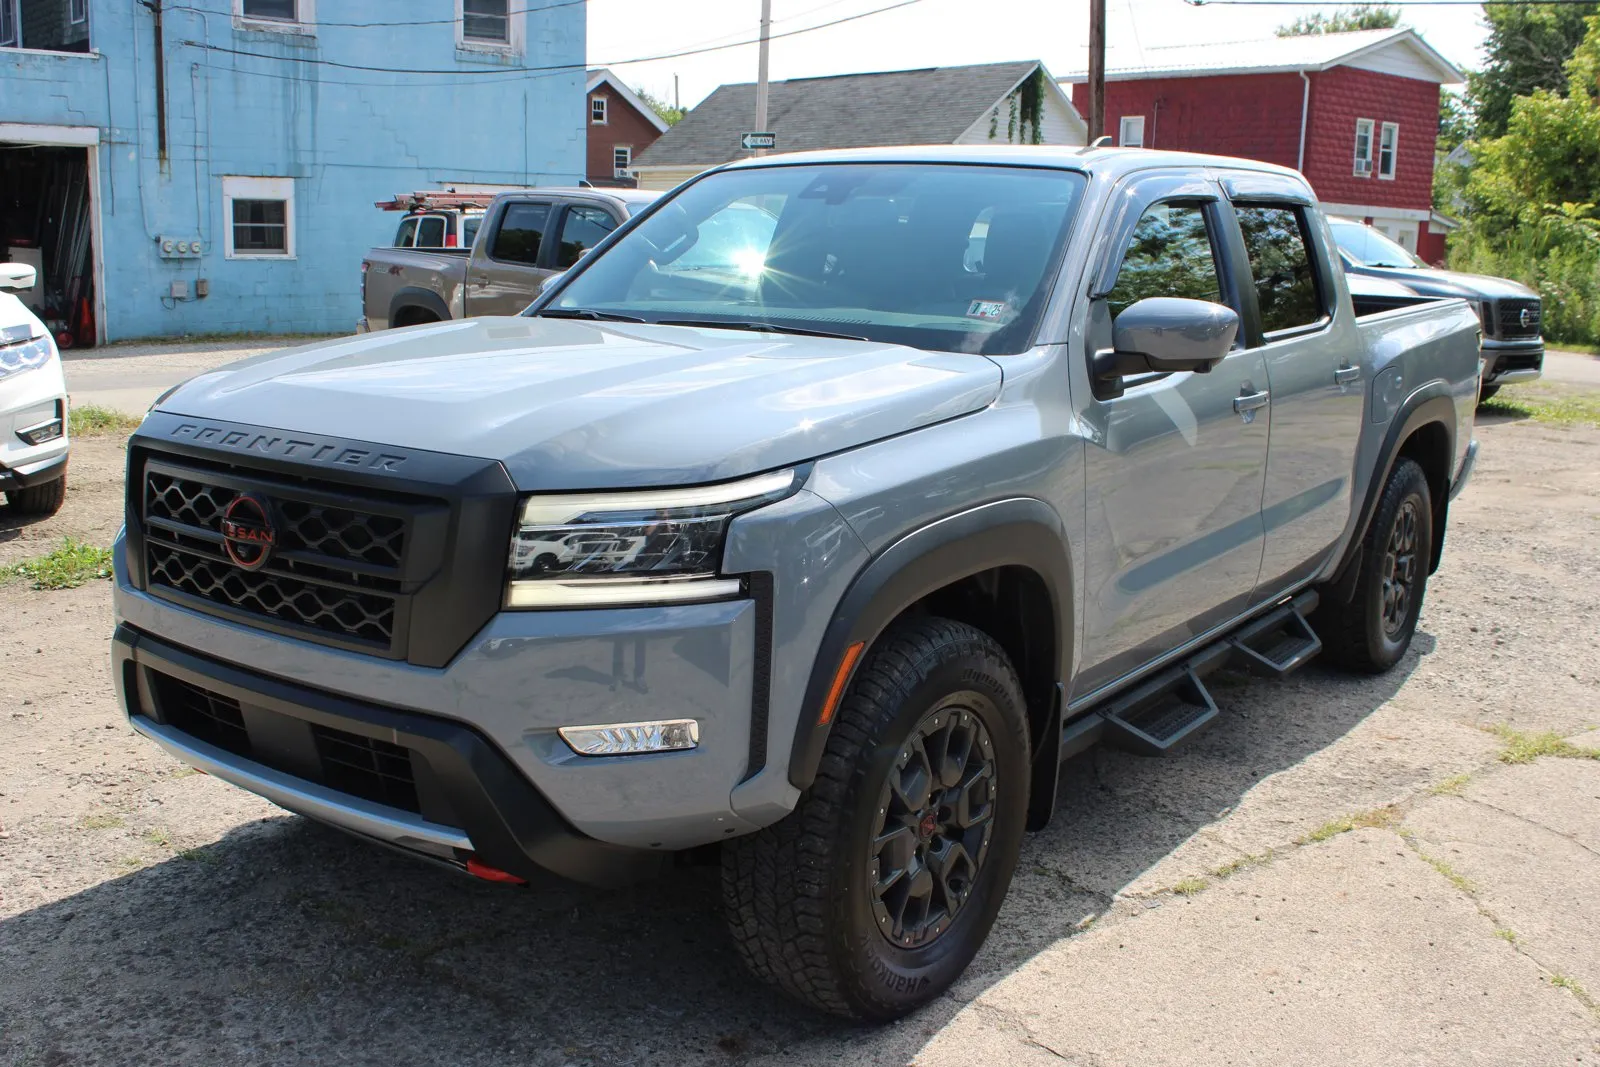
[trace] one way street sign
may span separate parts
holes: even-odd
[[[747,132],[741,136],[741,147],[746,150],[773,149],[776,145],[776,135],[772,132]]]

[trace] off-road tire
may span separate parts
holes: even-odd
[[[1326,593],[1311,621],[1324,644],[1324,656],[1331,662],[1354,672],[1376,674],[1392,668],[1408,651],[1421,611],[1432,554],[1432,504],[1427,479],[1420,465],[1408,458],[1401,458],[1392,469],[1371,522],[1363,537],[1361,562],[1351,598],[1345,603]],[[1404,608],[1397,629],[1386,626],[1385,586],[1396,525],[1408,513],[1414,526],[1408,571],[1410,575]]]
[[[7,491],[7,498],[12,508],[21,515],[32,517],[46,517],[56,514],[64,504],[66,490],[66,476],[64,472],[59,478],[27,488]]]
[[[895,623],[871,648],[842,700],[815,779],[790,815],[765,830],[728,843],[723,850],[723,897],[732,938],[744,962],[755,975],[811,1006],[847,1018],[884,1020],[900,1017],[938,997],[961,974],[982,946],[1007,891],[1016,864],[1026,820],[1029,765],[1027,718],[1020,684],[1008,657],[991,637],[969,625],[939,618],[918,618]],[[904,747],[942,705],[955,699],[951,707],[973,714],[982,725],[993,762],[992,831],[960,905],[928,943],[909,949],[898,948],[880,931],[872,882],[879,800]]]
[[[1478,402],[1482,404],[1487,402],[1495,396],[1499,391],[1501,387],[1497,385],[1486,385],[1480,387]]]

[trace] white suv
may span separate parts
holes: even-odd
[[[13,510],[24,515],[51,515],[60,509],[65,497],[68,452],[67,399],[64,376],[56,344],[43,323],[10,291],[32,289],[37,274],[31,265],[0,262],[0,492],[4,492]]]

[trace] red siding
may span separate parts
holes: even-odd
[[[1425,209],[1431,208],[1434,155],[1438,121],[1439,87],[1433,83],[1345,67],[1314,73],[1305,174],[1322,200],[1336,203]],[[1356,118],[1373,118],[1375,145],[1383,122],[1396,122],[1399,127],[1395,180],[1376,178],[1378,149],[1374,148],[1374,174],[1368,178],[1353,175]]]
[[[657,128],[606,84],[602,83],[585,96],[583,120],[587,127],[587,179],[595,184],[615,185],[613,161],[614,148],[620,145],[630,146],[635,159],[661,135]],[[608,121],[604,126],[591,122],[590,101],[597,96],[606,96]]]
[[[1299,75],[1282,73],[1116,81],[1106,83],[1106,131],[1116,140],[1123,115],[1145,116],[1145,147],[1232,155],[1296,167],[1299,144],[1303,83]],[[1082,113],[1087,111],[1087,87],[1080,83],[1073,86],[1073,103]]]
[[[1345,67],[1310,74],[1312,83],[1306,133],[1305,174],[1322,200],[1336,203],[1428,209],[1431,205],[1434,150],[1437,133],[1439,87],[1434,83]],[[1304,81],[1297,73],[1113,81],[1106,85],[1106,131],[1117,138],[1122,115],[1144,115],[1146,147],[1228,154],[1296,167],[1299,148]],[[1375,139],[1386,121],[1399,124],[1399,151],[1395,180],[1353,176],[1355,119],[1373,118]],[[1082,83],[1072,85],[1072,100],[1081,112],[1087,111],[1087,87]]]
[[[1428,223],[1423,223],[1419,228],[1417,255],[1425,261],[1436,266],[1444,266],[1446,255],[1446,235],[1442,233],[1432,233]]]

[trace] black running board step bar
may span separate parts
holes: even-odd
[[[1208,665],[1192,661],[1167,669],[1126,693],[1115,698],[1096,712],[1104,720],[1103,739],[1117,747],[1139,755],[1157,756],[1169,754],[1198,734],[1218,717],[1219,709],[1200,676]],[[1220,658],[1203,655],[1197,659]]]
[[[1281,679],[1303,666],[1319,654],[1324,646],[1306,618],[1318,604],[1317,592],[1309,591],[1247,625],[1231,636],[1227,641],[1249,672],[1265,677]]]

